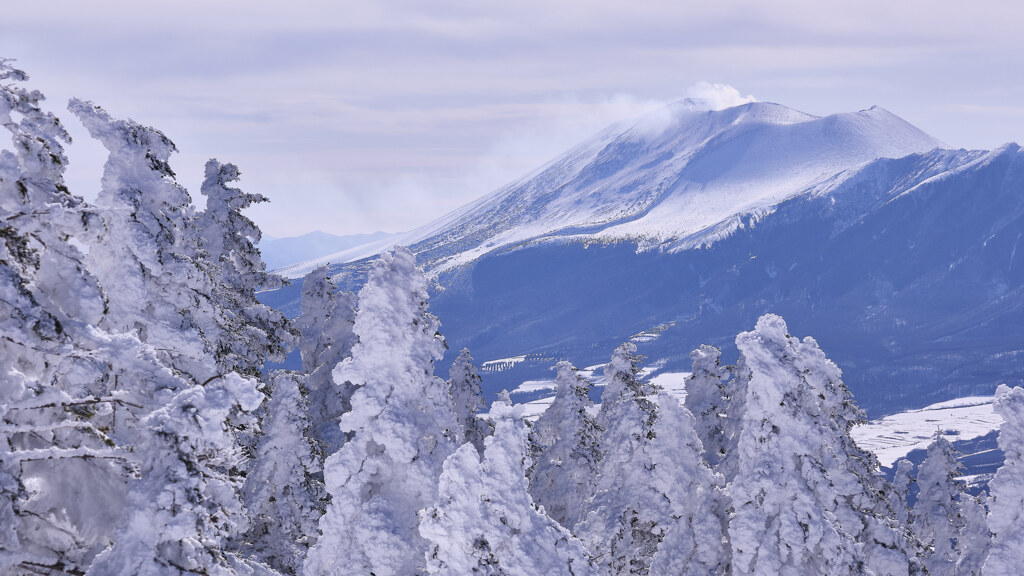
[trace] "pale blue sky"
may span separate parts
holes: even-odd
[[[701,81],[734,85],[741,93],[820,115],[881,105],[954,147],[990,148],[1008,141],[1024,142],[1024,9],[1014,2],[887,1],[833,2],[744,0],[696,3],[673,1],[362,1],[178,1],[161,5],[137,2],[49,0],[43,5],[21,2],[4,7],[0,19],[0,55],[17,59],[75,135],[69,181],[75,193],[92,197],[98,184],[103,153],[63,109],[68,97],[81,96],[104,106],[113,114],[158,127],[176,142],[181,152],[171,164],[196,198],[204,161],[211,156],[240,165],[243,188],[270,196],[273,205],[250,211],[266,233],[281,237],[318,229],[340,234],[408,230],[450,211],[533,168],[607,124],[682,97]]]

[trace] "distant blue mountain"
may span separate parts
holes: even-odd
[[[732,339],[767,311],[783,315],[796,336],[813,336],[840,367],[858,403],[874,417],[966,395],[991,393],[998,383],[1024,384],[1024,263],[1015,258],[1024,230],[1024,153],[1014,144],[990,152],[952,150],[881,108],[817,118],[773,104],[755,103],[721,111],[702,111],[684,101],[636,121],[613,126],[542,169],[404,238],[435,280],[431,309],[441,319],[451,355],[468,346],[478,362],[523,356],[483,375],[487,394],[548,374],[556,358],[584,366],[606,362],[615,345],[634,336],[649,365],[665,371],[687,371],[689,351],[704,342],[724,348],[726,362],[736,359]],[[368,259],[334,267],[337,281],[348,290],[359,288]],[[293,316],[298,311],[297,283],[264,298]]]

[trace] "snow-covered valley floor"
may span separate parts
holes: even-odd
[[[894,414],[858,427],[853,430],[852,436],[858,445],[875,453],[882,465],[888,467],[913,450],[926,449],[936,431],[941,431],[950,442],[970,440],[984,436],[999,429],[1003,419],[993,411],[993,396],[974,396],[934,404],[921,409]]]

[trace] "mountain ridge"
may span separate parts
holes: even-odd
[[[1023,346],[1013,336],[1024,322],[1024,267],[1014,261],[1024,229],[1024,152],[1014,143],[989,151],[951,150],[882,108],[815,118],[772,104],[755,104],[717,112],[668,111],[667,119],[703,128],[706,133],[677,135],[661,117],[616,125],[531,174],[406,237],[421,263],[433,277],[432,308],[441,319],[451,350],[468,347],[480,361],[523,356],[506,370],[489,372],[484,385],[488,394],[545,376],[556,358],[586,366],[605,361],[608,350],[642,332],[658,335],[636,343],[659,371],[687,371],[689,351],[706,342],[733,351],[731,338],[768,312],[782,315],[799,334],[812,334],[846,372],[846,382],[872,417],[967,395],[990,395],[999,382],[1024,383]],[[358,289],[367,259],[331,267],[336,281],[345,289]],[[638,200],[627,218],[595,219],[603,202],[613,206],[624,197]],[[710,175],[707,170],[685,171],[718,156],[717,166],[733,170],[698,187],[690,176]],[[270,296],[285,312],[297,313],[297,290]],[[522,214],[543,216],[535,227],[521,226]],[[767,182],[764,188],[749,190],[733,185],[737,182]],[[697,199],[715,208],[692,218]],[[653,219],[654,234],[634,233]],[[687,178],[679,188],[657,183]],[[701,145],[673,145],[688,138]],[[894,157],[873,157],[889,150]]]
[[[777,104],[756,102],[718,111],[699,110],[692,101],[683,100],[630,121],[614,124],[541,168],[425,226],[393,240],[395,244],[415,245],[428,270],[438,271],[463,264],[491,251],[509,248],[520,243],[563,239],[602,242],[643,239],[642,248],[653,248],[713,226],[739,213],[764,209],[846,170],[878,157],[896,157],[940,147],[944,145],[881,107],[818,118]],[[302,276],[311,266],[297,266],[283,271],[290,277]],[[350,261],[374,255],[357,251],[337,255]]]

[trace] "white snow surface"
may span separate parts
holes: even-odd
[[[288,277],[299,277],[323,260],[339,264],[371,256],[392,245],[412,245],[424,264],[435,273],[473,261],[487,253],[531,243],[555,241],[594,242],[638,241],[641,249],[679,250],[706,245],[742,226],[750,225],[782,201],[842,179],[850,170],[881,157],[900,157],[945,146],[882,107],[818,118],[777,104],[754,102],[718,111],[707,111],[685,99],[631,121],[615,124],[542,168],[430,224],[381,244],[362,247],[280,271]]]
[[[912,410],[891,415],[854,428],[851,435],[859,446],[874,453],[884,467],[890,467],[898,460],[914,450],[927,448],[938,429],[949,441],[968,440],[982,436],[999,429],[1003,420],[993,409],[993,397],[979,396],[962,398],[934,404],[918,410]]]

